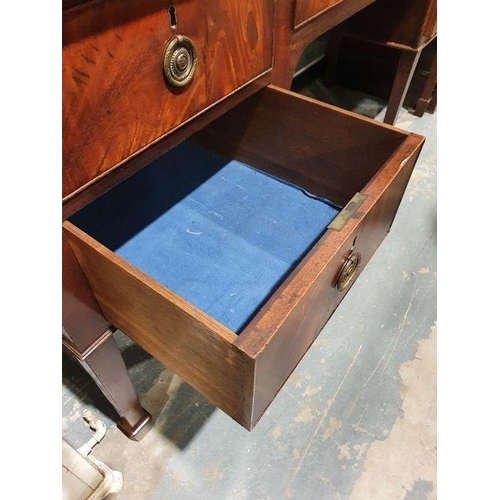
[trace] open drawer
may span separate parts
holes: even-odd
[[[294,369],[389,230],[421,148],[424,138],[271,86],[259,92],[195,135],[188,143],[181,144],[63,223],[65,232],[107,319],[243,426],[252,429]]]

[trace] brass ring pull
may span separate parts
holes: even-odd
[[[361,254],[356,251],[351,251],[351,252],[345,261],[341,269],[338,277],[336,283],[336,288],[340,291],[342,291],[348,287],[354,279],[357,270],[360,264],[361,260]]]
[[[182,87],[188,84],[193,78],[197,62],[197,57],[193,42],[189,37],[178,35],[172,38],[168,43],[164,52],[163,63],[164,73],[168,83],[176,87]]]

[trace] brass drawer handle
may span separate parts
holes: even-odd
[[[336,287],[340,292],[347,288],[352,281],[353,281],[361,261],[361,254],[356,251],[351,251],[351,252],[345,261],[341,269],[338,277],[336,283]]]
[[[175,35],[168,43],[164,52],[163,63],[164,73],[168,83],[176,87],[182,87],[188,84],[193,78],[197,62],[197,57],[193,42],[190,38],[180,35]]]

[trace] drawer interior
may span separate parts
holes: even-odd
[[[263,305],[314,245],[326,232],[329,225],[357,192],[363,189],[404,140],[407,135],[347,113],[334,111],[285,91],[270,87],[256,94],[195,135],[192,139],[179,145],[74,215],[69,221],[126,261],[236,334],[240,334]]]
[[[267,174],[241,162],[228,158],[187,140],[73,216],[71,222],[121,257],[234,332],[239,334],[261,306],[320,237],[341,208],[328,200],[312,195],[300,187]]]
[[[223,155],[249,164],[263,171],[302,187],[316,196],[326,198],[339,207],[345,207],[356,193],[364,190],[407,138],[408,134],[395,128],[273,86],[268,86],[236,106],[196,134],[193,139],[208,148]]]

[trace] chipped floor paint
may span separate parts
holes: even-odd
[[[94,456],[124,474],[124,486],[120,492],[110,496],[109,500],[194,500],[198,499],[237,500],[327,499],[430,500],[436,498],[435,397],[436,291],[436,114],[417,118],[405,112],[395,124],[428,137],[390,233],[255,429],[250,434],[120,333],[116,335],[133,381],[145,407],[155,418],[154,429],[139,443],[130,441],[116,428],[113,411],[85,373],[69,361],[65,361],[63,375],[63,435],[75,448],[84,443],[90,435],[80,416],[88,407],[104,420],[109,429],[104,440],[93,451]]]
[[[436,328],[433,326],[430,338],[420,341],[416,358],[401,365],[400,372],[402,379],[402,413],[385,439],[374,443],[370,446],[363,469],[363,473],[355,485],[351,496],[351,500],[386,499],[425,499],[436,500],[436,472],[437,450],[436,421],[437,412],[436,405],[437,394],[436,379]]]

